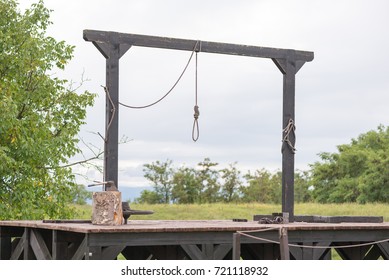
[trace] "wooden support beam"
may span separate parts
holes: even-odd
[[[383,255],[384,259],[389,260],[389,242],[386,242],[382,243],[378,243],[377,245],[381,251],[382,253],[382,257]]]
[[[74,260],[81,260],[85,257],[86,260],[86,253],[89,253],[87,249],[88,245],[88,237],[86,234],[84,238],[78,247],[75,253],[71,259]],[[88,257],[89,259],[89,256]]]
[[[124,246],[110,246],[102,248],[102,259],[105,260],[112,260],[116,259],[119,254],[127,247],[123,245]]]
[[[25,232],[21,238],[19,238],[19,241],[16,246],[10,258],[10,260],[18,260],[22,254],[24,249],[24,243],[26,239],[24,235],[26,234]]]
[[[10,259],[11,255],[12,247],[11,240],[11,236],[7,231],[5,227],[0,227],[0,260],[6,260]]]
[[[227,244],[202,244],[200,249],[197,245],[193,244],[181,244],[181,246],[188,255],[192,260],[208,260],[223,259],[226,255],[231,249],[231,245]]]
[[[337,253],[341,256],[342,259],[347,260],[363,260],[369,251],[372,247],[372,245],[365,246],[361,245],[362,246],[354,247],[336,248]],[[349,245],[355,245],[359,243],[360,242],[346,242],[342,243],[337,243],[336,245],[346,246]]]
[[[30,233],[30,241],[31,247],[35,255],[37,260],[52,260],[52,258],[51,254],[48,249],[44,240],[39,232],[39,231],[32,229]]]
[[[181,244],[181,246],[188,255],[192,260],[202,260],[206,259],[206,255],[201,251],[197,245],[191,244]]]
[[[57,260],[64,260],[68,258],[69,250],[69,243],[64,241],[59,238],[59,234],[57,230],[53,230],[52,233],[52,259]]]
[[[95,42],[114,42],[117,44],[124,44],[132,46],[158,48],[179,50],[188,51],[193,51],[198,42],[197,50],[202,52],[219,54],[245,56],[265,58],[284,59],[293,56],[295,60],[307,61],[312,61],[314,57],[313,52],[302,51],[289,49],[271,48],[267,47],[253,46],[204,41],[152,36],[133,34],[121,33],[108,31],[88,30],[84,30],[83,35],[84,40]]]
[[[312,255],[314,260],[320,260],[331,259],[331,249],[329,248],[314,248],[313,251],[313,255]],[[315,243],[315,246],[322,247],[329,247],[331,246],[331,242],[329,241],[325,242],[319,242]]]
[[[280,249],[280,254],[281,260],[290,260],[290,256],[289,247],[288,242],[289,244],[288,237],[288,233],[287,228],[283,227],[281,227],[279,231]]]
[[[380,249],[377,244],[373,246],[372,247],[366,255],[365,254],[364,260],[378,260],[382,253]],[[384,259],[388,259],[386,258],[384,257]]]
[[[214,260],[220,260],[224,259],[231,250],[232,249],[232,245],[230,244],[219,244],[221,245],[216,245],[215,244],[216,248],[214,251]]]
[[[240,260],[241,254],[241,244],[240,239],[241,235],[238,233],[234,233],[233,236],[233,241],[232,243],[233,247],[233,251],[232,256],[233,260]]]
[[[26,260],[30,260],[35,259],[35,254],[34,256],[33,251],[30,244],[31,234],[31,229],[26,227],[25,230],[25,234],[23,235],[24,239],[23,245],[23,259]]]

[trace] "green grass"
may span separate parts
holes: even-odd
[[[155,205],[141,204],[131,204],[131,209],[144,210],[154,210],[154,215],[145,215],[133,216],[129,219],[148,220],[220,220],[238,218],[242,218],[252,220],[254,214],[268,214],[281,211],[281,206],[273,204],[261,204],[255,203],[237,204],[233,203],[229,204],[219,203],[213,204],[166,205],[162,204]],[[312,215],[335,216],[383,216],[385,221],[389,221],[389,204],[364,204],[364,205],[349,203],[351,204],[329,204],[303,203],[295,205],[295,215]],[[76,206],[77,212],[77,219],[90,219],[92,210],[89,204],[84,206]]]

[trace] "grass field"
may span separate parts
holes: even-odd
[[[253,215],[258,214],[270,214],[274,212],[281,212],[281,206],[273,204],[259,204],[255,203],[245,204],[230,204],[216,203],[214,204],[199,204],[179,205],[175,204],[169,205],[159,204],[155,205],[141,204],[131,204],[131,209],[144,210],[153,210],[155,214],[151,215],[130,216],[132,217],[129,219],[158,220],[218,220],[238,218],[244,218],[249,220],[253,220]],[[347,215],[348,216],[383,216],[385,221],[389,222],[389,204],[326,204],[304,203],[295,205],[295,215],[312,215],[335,216]],[[84,206],[76,206],[77,210],[77,219],[90,219],[92,210],[89,204]]]

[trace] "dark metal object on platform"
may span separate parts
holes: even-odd
[[[294,222],[318,223],[383,223],[383,216],[329,216],[307,215],[295,215],[294,218]],[[264,223],[272,223],[270,222],[265,222],[274,220],[274,212],[273,215],[254,215],[254,221],[258,221]]]
[[[265,215],[258,220],[260,224],[284,224],[289,223],[289,213],[285,212],[287,213],[272,213],[272,215]]]
[[[125,220],[124,224],[127,224],[128,218],[132,215],[147,215],[155,213],[153,212],[155,211],[145,210],[132,210],[128,202],[122,202],[123,216],[124,220]]]
[[[52,223],[61,224],[65,223],[76,224],[90,224],[91,222],[91,220],[74,220],[62,219],[59,219],[55,220],[42,220],[43,223]]]
[[[231,221],[236,222],[248,222],[248,220],[247,219],[235,218]]]
[[[199,44],[198,52],[212,53],[243,56],[267,58],[272,60],[283,75],[283,98],[282,139],[287,139],[288,146],[283,144],[282,155],[282,212],[288,212],[290,222],[293,222],[294,212],[294,170],[295,136],[294,132],[295,116],[295,76],[305,63],[313,60],[314,56],[314,52],[301,51],[290,49],[284,49],[242,45],[211,42],[195,40],[190,40],[122,33],[91,30],[84,30],[83,37],[86,41],[91,41],[106,59],[106,89],[109,93],[106,99],[106,130],[104,154],[104,178],[117,184],[118,174],[118,131],[119,99],[119,59],[133,46],[158,48],[191,51]],[[293,133],[286,129],[291,122],[293,125]]]

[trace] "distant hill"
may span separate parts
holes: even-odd
[[[122,187],[121,186],[120,191],[122,194],[122,201],[126,201],[130,200],[130,202],[133,202],[135,199],[140,197],[142,191],[145,190],[153,190],[153,187]],[[100,186],[96,187],[92,187],[86,189],[91,192],[102,191],[102,187]],[[88,204],[92,204],[92,201],[90,200],[87,201]]]

